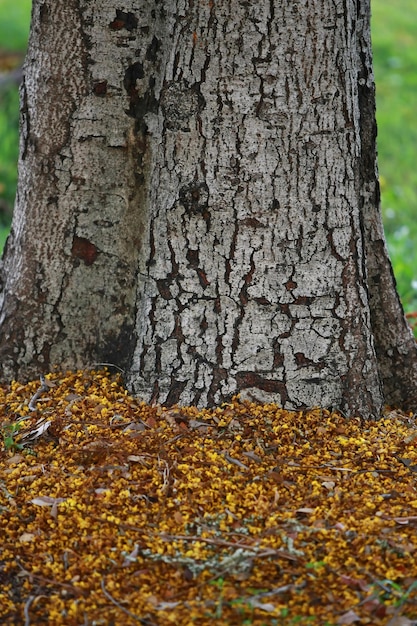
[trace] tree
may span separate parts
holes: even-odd
[[[12,227],[2,264],[1,339],[0,359],[3,379],[31,377],[51,368],[82,368],[106,361],[124,369],[129,388],[149,402],[215,405],[236,394],[297,409],[317,405],[367,417],[379,415],[383,403],[412,407],[417,394],[417,351],[397,295],[381,223],[376,158],[375,101],[367,1],[297,3],[274,0],[252,3],[241,0],[170,0],[127,0],[119,7],[109,0],[35,0],[21,95],[21,136],[18,193]]]

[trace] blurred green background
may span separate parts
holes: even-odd
[[[382,195],[382,208],[388,245],[400,294],[405,310],[409,312],[417,311],[417,92],[417,0],[372,0],[372,19],[374,62],[377,90],[378,147]],[[16,166],[18,151],[18,88],[19,70],[24,54],[29,28],[31,0],[0,0],[0,249],[3,244],[8,232],[16,186]]]
[[[8,233],[16,187],[17,175],[19,103],[18,88],[20,77],[20,69],[24,56],[27,43],[30,20],[31,0],[0,0],[0,249],[2,249]]]
[[[413,0],[371,0],[372,12],[372,29],[375,72],[377,91],[378,150],[382,200],[382,207],[386,237],[402,302],[406,311],[417,311],[417,89],[417,2]]]

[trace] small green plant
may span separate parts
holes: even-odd
[[[3,438],[4,449],[8,451],[15,451],[22,450],[24,446],[15,440],[16,435],[19,433],[21,426],[21,422],[13,422],[13,423],[2,425],[1,431]]]
[[[325,561],[318,561],[316,562],[311,562],[306,564],[306,568],[310,569],[317,570],[325,566],[326,565]]]
[[[395,598],[393,605],[398,609],[402,608],[407,601],[411,593],[417,589],[417,581],[415,581],[405,590],[397,583],[388,579],[383,579],[385,580],[375,582],[374,586],[375,590],[374,595],[378,597],[381,602],[384,602]]]
[[[219,596],[217,600],[217,604],[214,611],[208,615],[216,619],[221,619],[223,611],[224,595],[224,587],[225,581],[223,577],[218,578],[210,582],[211,585],[217,587],[219,591]]]

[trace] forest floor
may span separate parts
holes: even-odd
[[[0,624],[5,625],[168,625],[319,625],[358,624],[404,626],[417,625],[417,430],[414,417],[391,409],[379,422],[364,422],[321,410],[293,413],[268,405],[233,402],[211,411],[192,408],[167,409],[142,403],[128,396],[119,378],[102,371],[48,375],[39,392],[39,382],[0,388],[0,430],[4,439],[0,455]]]

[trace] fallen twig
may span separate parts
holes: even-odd
[[[60,587],[67,590],[75,596],[82,596],[86,597],[87,593],[86,591],[73,585],[69,583],[64,583],[57,580],[48,578],[31,572],[27,570],[18,562],[16,563],[22,570],[21,576],[26,576],[29,578],[29,582],[35,581],[42,584],[46,585],[50,585],[54,587]]]
[[[30,595],[27,600],[24,607],[24,616],[25,620],[24,622],[24,626],[30,626],[30,619],[29,610],[31,605],[35,598],[35,597],[36,596]]]
[[[40,378],[41,385],[31,399],[28,406],[30,411],[36,411],[37,409],[36,403],[39,399],[41,395],[47,391],[49,391],[50,387],[56,386],[48,381],[47,381],[41,373]]]
[[[205,538],[200,536],[190,535],[173,535],[161,533],[157,534],[163,541],[180,540],[198,542],[203,542],[208,544],[252,551],[254,552],[254,557],[259,558],[271,556],[277,556],[292,561],[299,561],[299,557],[294,555],[289,552],[283,550],[269,549],[261,549],[257,546],[235,542],[212,538]]]
[[[96,362],[92,365],[96,366],[109,367],[115,368],[123,374],[125,374],[125,370],[124,370],[118,366],[112,363],[104,362]]]
[[[101,588],[106,598],[110,601],[118,608],[133,619],[139,622],[145,626],[152,626],[153,623],[146,619],[141,618],[134,614],[124,607],[118,602],[115,599],[107,590],[104,583],[104,579],[101,579]]]

